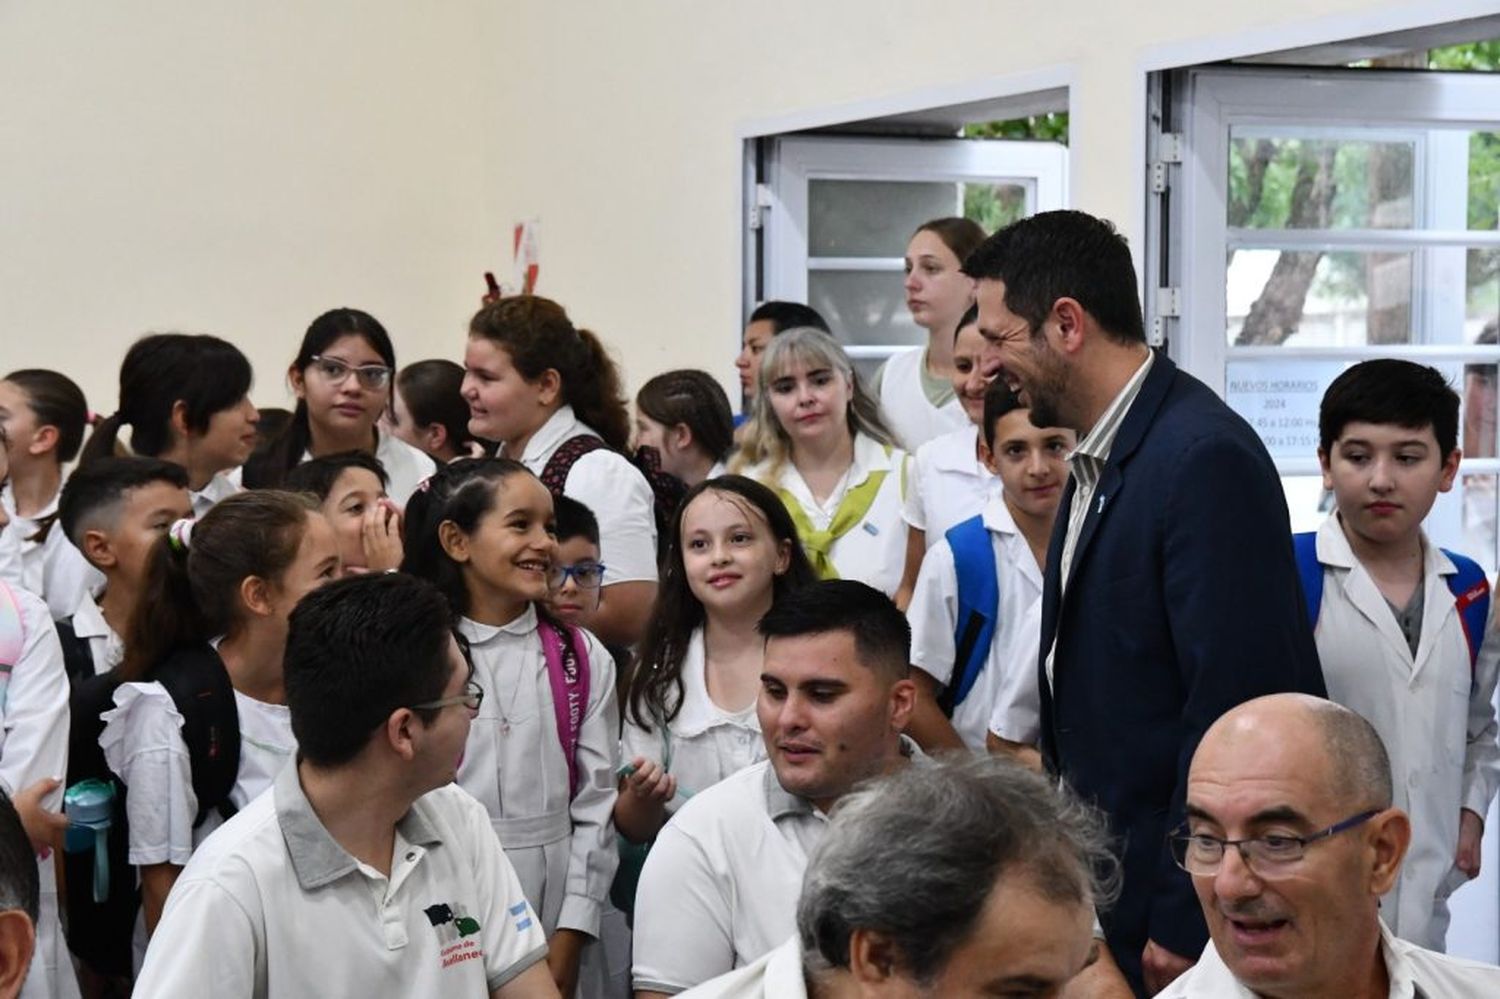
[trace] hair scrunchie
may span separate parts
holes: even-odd
[[[195,521],[191,519],[185,518],[176,521],[170,526],[167,536],[170,547],[175,551],[181,553],[187,552],[190,546],[191,536]]]

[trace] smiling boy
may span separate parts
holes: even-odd
[[[1476,564],[1432,545],[1421,528],[1439,493],[1450,490],[1458,470],[1458,398],[1437,370],[1402,360],[1382,359],[1356,364],[1333,381],[1321,402],[1319,458],[1325,487],[1333,492],[1337,509],[1315,534],[1298,537],[1299,560],[1329,697],[1369,719],[1388,748],[1395,782],[1395,804],[1413,817],[1412,847],[1403,871],[1382,904],[1382,917],[1395,935],[1441,951],[1448,926],[1447,896],[1479,871],[1483,819],[1500,780],[1500,749],[1493,705],[1500,645],[1490,629],[1488,583]]]

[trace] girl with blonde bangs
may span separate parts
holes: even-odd
[[[874,398],[866,393],[846,353],[828,333],[808,327],[784,331],[768,345],[761,359],[760,378],[751,421],[731,470],[760,481],[776,492],[791,516],[814,568],[821,578],[857,578],[893,595],[900,583],[906,541],[900,510],[904,496],[908,456],[896,446]]]

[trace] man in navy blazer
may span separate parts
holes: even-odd
[[[1101,920],[1112,957],[1138,993],[1156,992],[1193,964],[1208,936],[1189,877],[1172,862],[1166,836],[1183,821],[1188,766],[1202,733],[1227,709],[1261,695],[1284,691],[1326,694],[1294,562],[1287,510],[1277,471],[1256,433],[1211,391],[1146,344],[1133,265],[1124,241],[1109,223],[1080,212],[1062,211],[1035,215],[994,235],[965,262],[964,272],[976,279],[980,329],[988,343],[984,365],[1018,392],[1035,424],[1072,427],[1080,437],[1048,553],[1044,582],[1040,674],[1043,756],[1052,770],[1107,813],[1125,874],[1121,899]]]

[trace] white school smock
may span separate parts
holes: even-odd
[[[820,506],[789,457],[776,480],[769,479],[769,466],[764,462],[748,468],[742,473],[775,489],[785,490],[797,502],[815,530],[827,529],[847,491],[865,482],[872,473],[883,470],[888,472],[863,520],[831,545],[830,558],[840,578],[861,580],[891,596],[897,591],[903,574],[906,544],[906,527],[900,513],[909,470],[909,456],[894,447],[890,452],[874,439],[858,433],[853,441],[853,459],[847,474]]]
[[[1395,886],[1382,900],[1381,913],[1395,935],[1433,950],[1443,950],[1448,921],[1447,897],[1466,878],[1454,865],[1462,807],[1485,816],[1500,779],[1500,751],[1493,700],[1500,661],[1500,639],[1494,628],[1495,599],[1477,663],[1471,671],[1469,649],[1451,591],[1442,577],[1457,571],[1451,561],[1424,536],[1424,610],[1419,646],[1415,659],[1388,603],[1353,554],[1335,513],[1320,526],[1316,541],[1318,559],[1324,566],[1324,585],[1315,638],[1330,699],[1351,708],[1371,722],[1383,740],[1391,760],[1395,805],[1406,811],[1412,821],[1412,843]]]
[[[977,455],[978,428],[971,425],[933,439],[922,446],[914,453],[902,517],[910,527],[924,531],[926,547],[930,550],[949,528],[983,512],[996,478],[980,462]]]
[[[984,667],[963,702],[957,706],[951,722],[968,747],[984,752],[988,730],[1010,741],[1032,744],[1040,737],[1040,707],[1037,670],[1041,624],[1042,573],[1024,536],[1020,532],[997,487],[982,514],[994,554],[1000,598],[994,635]],[[946,538],[941,539],[925,556],[907,612],[911,633],[911,663],[946,687],[951,681],[956,654],[955,635],[958,606],[958,586],[953,551]]]
[[[287,768],[268,793],[233,818],[193,858],[172,889],[135,993],[160,999],[322,997],[438,997],[487,996],[545,958],[545,940],[480,806],[451,783],[420,796],[395,826],[389,876],[355,859],[331,836],[307,800],[295,768]]]
[[[613,659],[593,635],[585,631],[589,669],[589,690],[576,757],[580,780],[578,793],[571,795],[569,771],[560,740],[551,687],[533,606],[514,621],[498,627],[461,618],[458,630],[469,640],[476,680],[486,691],[480,710],[472,722],[457,782],[484,805],[501,842],[549,938],[556,929],[574,929],[597,938],[601,911],[616,870],[618,858],[612,814],[617,793],[618,727]]]
[[[62,652],[51,617],[42,599],[27,590],[10,586],[21,621],[23,648],[0,698],[0,786],[10,797],[47,776],[65,780],[69,737],[69,689]],[[54,850],[45,860],[37,859],[40,889],[35,952],[20,994],[23,999],[76,999],[80,992],[60,924],[55,868],[57,854]],[[42,798],[41,806],[54,811],[62,810],[62,786]]]
[[[54,620],[59,620],[71,613],[81,597],[105,581],[101,572],[91,565],[67,537],[59,521],[53,523],[44,541],[33,540],[39,521],[56,514],[60,491],[33,517],[23,517],[17,514],[11,488],[8,483],[0,493],[0,504],[4,505],[21,559],[22,585],[44,599]]]
[[[638,756],[660,763],[670,755],[669,772],[678,778],[678,794],[665,805],[669,814],[674,814],[687,798],[705,790],[729,776],[767,757],[757,716],[755,698],[739,711],[726,711],[715,703],[707,692],[705,644],[702,626],[692,631],[682,665],[683,700],[676,717],[667,723],[671,743],[669,755],[662,726],[653,720],[648,733],[635,720],[627,706],[621,743],[621,760],[627,762]]]
[[[598,520],[600,539],[600,560],[606,567],[606,586],[625,581],[657,581],[657,537],[652,489],[642,473],[626,457],[606,447],[582,455],[572,465],[564,485],[563,494],[588,506]],[[601,436],[576,418],[571,406],[564,405],[531,437],[518,460],[539,477],[559,446],[579,435]],[[505,453],[503,444],[499,453],[504,457],[516,457]]]
[[[884,363],[878,375],[878,400],[887,424],[906,450],[911,451],[946,433],[971,425],[968,417],[950,387],[942,394],[943,404],[936,405],[929,399],[923,385],[927,352],[927,347],[916,347],[893,355]]]

